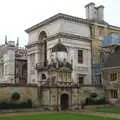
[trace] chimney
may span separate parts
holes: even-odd
[[[103,21],[104,19],[104,7],[105,6],[101,5],[97,7],[98,17],[98,21]]]
[[[99,21],[97,22],[102,21],[104,20],[104,7],[105,6],[101,5],[97,7],[95,7],[95,3],[92,2],[90,3],[85,6],[86,10],[86,19],[90,20]]]
[[[95,19],[95,14],[94,16],[95,8],[95,3],[92,2],[90,3],[85,6],[86,10],[86,19],[91,20]]]
[[[5,44],[6,46],[8,42],[7,39],[7,35],[5,35]]]
[[[19,37],[17,37],[17,41],[16,46],[19,47]]]

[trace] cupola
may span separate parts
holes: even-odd
[[[58,39],[58,41],[56,45],[52,47],[52,55],[55,60],[57,60],[57,59],[61,61],[66,60],[67,60],[67,50],[66,46],[62,44],[61,39]]]
[[[59,39],[57,44],[52,48],[52,52],[67,52],[67,48],[62,44],[60,39]]]

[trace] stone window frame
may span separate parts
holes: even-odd
[[[35,56],[36,58],[35,53],[33,53],[31,54],[30,55],[31,66],[32,68],[35,67]]]
[[[44,80],[48,79],[47,78],[45,73],[42,73],[41,75],[41,79]]]
[[[78,76],[78,83],[79,85],[83,85],[84,83],[84,81],[85,75],[81,74],[76,75]],[[80,79],[81,78],[83,79]]]
[[[112,81],[117,81],[118,77],[118,73],[116,72],[110,72],[109,76],[109,80]]]
[[[118,90],[117,89],[113,89],[111,90],[110,91],[110,97],[113,98],[118,98]]]
[[[38,39],[40,42],[40,43],[44,44],[44,51],[43,49],[44,53],[44,60],[45,58],[44,62],[44,65],[46,68],[47,64],[47,40],[46,40],[48,36],[47,37],[47,32],[43,30],[41,31],[40,32],[38,38]]]
[[[4,74],[4,64],[1,64],[0,62],[0,76],[1,78]]]
[[[78,59],[78,64],[83,64],[83,50],[82,49],[78,49],[77,53]]]

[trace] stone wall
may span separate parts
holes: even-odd
[[[29,99],[31,99],[33,104],[33,107],[39,107],[51,109],[56,109],[56,107],[60,108],[61,110],[61,95],[65,94],[68,95],[68,101],[69,109],[74,109],[78,107],[80,107],[81,103],[84,103],[87,97],[92,93],[97,93],[97,94],[99,97],[100,98],[104,96],[104,91],[101,87],[96,88],[96,87],[89,86],[77,88],[45,88],[41,89],[34,85],[24,85],[24,86],[8,84],[0,84],[0,102],[3,101],[11,101],[11,98],[12,94],[16,92],[20,94],[20,100],[17,102],[24,102],[28,100]]]
[[[39,89],[35,86],[17,86],[13,85],[15,86],[11,85],[5,85],[7,86],[3,85],[0,85],[0,101],[11,101],[11,97],[14,92],[16,92],[20,94],[20,98],[19,102],[23,102],[29,100],[27,99],[31,99],[33,104],[33,106],[39,106],[39,101],[38,94],[37,90]]]

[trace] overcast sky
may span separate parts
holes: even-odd
[[[24,30],[44,20],[45,19],[58,13],[63,13],[78,17],[85,18],[85,10],[84,6],[90,2],[94,2],[96,5],[96,6],[100,5],[104,5],[105,9],[105,21],[106,21],[110,24],[118,26],[120,26],[120,13],[119,15],[120,9],[120,0],[0,0],[0,43],[4,43],[4,39],[6,34],[8,36],[8,40],[12,40],[16,41],[17,37],[19,37],[21,47],[27,44],[28,37]]]

